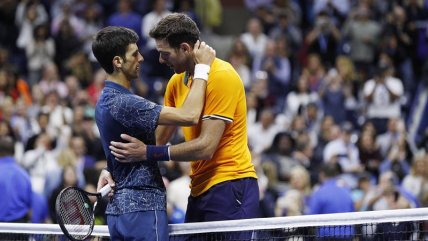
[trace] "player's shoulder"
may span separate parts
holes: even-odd
[[[216,58],[212,64],[211,66],[210,73],[220,71],[234,71],[234,69],[232,65],[228,62],[219,58]]]
[[[237,84],[241,84],[242,82],[239,75],[230,63],[221,59],[216,58],[216,59],[213,63],[210,70],[210,77],[213,82],[220,84],[218,85],[222,85],[225,83],[231,84],[235,83]]]

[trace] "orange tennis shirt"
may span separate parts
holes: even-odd
[[[196,196],[200,195],[206,191],[212,186],[225,181],[249,177],[257,178],[254,166],[251,160],[251,156],[247,142],[246,109],[246,103],[245,90],[242,81],[237,73],[229,63],[219,59],[215,59],[210,69],[205,98],[205,105],[202,114],[202,120],[197,125],[189,127],[182,127],[183,133],[186,141],[194,139],[198,137],[200,133],[202,121],[213,119],[219,119],[227,122],[226,127],[215,152],[211,160],[205,160],[193,161],[191,164],[191,195]],[[180,107],[189,93],[192,80],[186,78],[186,73],[182,73],[173,75],[167,85],[165,96],[165,106]]]

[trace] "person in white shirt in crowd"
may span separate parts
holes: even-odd
[[[246,32],[242,33],[240,37],[242,41],[243,41],[250,53],[253,59],[259,58],[260,57],[264,54],[268,40],[267,36],[264,32],[262,25],[259,19],[258,19],[254,17],[248,20],[247,25]]]
[[[60,169],[57,162],[58,148],[54,147],[51,137],[47,133],[43,133],[38,136],[35,144],[35,148],[27,151],[24,154],[21,164],[29,173],[30,175],[32,186],[33,191],[40,194],[44,194],[45,188],[45,184],[47,177],[50,173],[57,173]]]
[[[303,73],[298,80],[296,86],[295,90],[292,90],[287,96],[286,100],[284,113],[290,120],[294,118],[294,116],[298,114],[299,110],[300,110],[310,103],[317,103],[319,100],[319,96],[317,92],[310,90],[308,76]]]
[[[26,45],[33,39],[33,30],[35,26],[48,22],[48,15],[42,4],[41,4],[36,1],[21,1],[18,5],[16,10],[15,21],[16,26],[19,28],[19,33],[16,44],[18,48],[25,49]]]
[[[149,36],[150,31],[162,18],[171,13],[168,9],[168,5],[166,0],[156,0],[151,2],[153,2],[152,10],[150,12],[143,16],[141,26],[141,36],[147,40],[145,47],[145,51],[152,50],[156,50],[156,44],[154,39]]]
[[[271,146],[273,140],[276,134],[281,131],[280,126],[275,123],[275,114],[272,109],[263,109],[260,114],[260,118],[255,124],[255,125],[248,129],[248,141],[251,151],[255,154],[259,154]]]
[[[324,162],[333,162],[338,163],[342,170],[343,174],[341,175],[348,185],[352,187],[356,187],[357,178],[355,175],[363,171],[363,167],[360,162],[358,148],[352,140],[353,128],[349,122],[345,122],[341,127],[336,125],[331,128],[333,139],[326,145],[324,150],[323,155]]]
[[[381,134],[385,133],[388,119],[393,118],[399,118],[401,115],[401,106],[400,101],[404,92],[404,88],[400,79],[396,78],[391,75],[392,66],[386,63],[379,63],[374,77],[365,82],[363,89],[363,93],[366,103],[367,112],[366,117],[374,123],[377,133]]]

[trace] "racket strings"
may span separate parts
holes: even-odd
[[[92,231],[94,219],[93,218],[93,211],[92,206],[89,199],[86,195],[75,189],[68,189],[67,191],[62,193],[60,205],[60,210],[59,214],[62,221],[67,230],[71,236],[77,239],[83,239],[90,235]]]

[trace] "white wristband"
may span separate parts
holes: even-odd
[[[210,72],[210,66],[205,64],[196,64],[195,66],[193,79],[202,79],[206,81],[208,80],[209,70]]]

